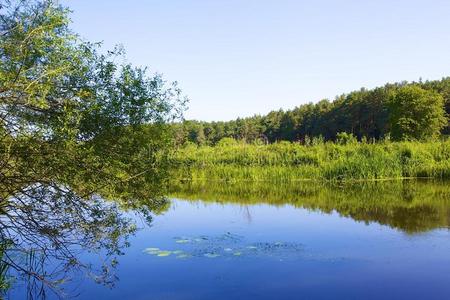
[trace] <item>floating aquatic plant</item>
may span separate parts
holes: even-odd
[[[146,248],[144,252],[160,257],[165,257],[173,254],[176,258],[183,259],[194,257],[204,257],[209,258],[247,256],[262,257],[266,256],[282,258],[291,256],[297,256],[303,252],[303,246],[297,243],[275,242],[258,242],[250,244],[243,243],[244,237],[228,232],[217,236],[179,237],[174,238],[175,244],[183,244],[184,249],[170,250],[161,250],[155,247]]]
[[[164,257],[168,256],[173,252],[169,251],[161,251],[156,255],[159,257]]]
[[[147,248],[143,251],[150,252],[154,251],[158,251],[161,249],[153,247],[148,247],[150,248]]]
[[[191,241],[188,239],[179,239],[174,242],[181,244],[189,243]]]
[[[204,256],[210,258],[215,258],[220,256],[220,254],[214,253],[205,253]]]

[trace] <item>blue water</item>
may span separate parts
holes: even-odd
[[[289,206],[226,204],[216,204],[208,202],[173,199],[169,210],[155,217],[151,227],[136,217],[140,231],[129,240],[131,245],[119,259],[116,274],[118,278],[113,289],[97,284],[89,278],[83,278],[68,284],[68,290],[76,291],[78,299],[291,299],[445,299],[450,297],[450,233],[446,228],[440,228],[415,234],[408,234],[400,230],[373,222],[369,223],[359,222],[335,213],[325,213]],[[13,294],[20,295],[16,288]]]

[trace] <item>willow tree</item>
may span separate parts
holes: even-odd
[[[23,157],[28,163],[34,155],[33,163],[41,162],[49,170],[55,161],[57,169],[62,160],[68,162],[70,158],[81,161],[89,155],[95,155],[102,163],[97,164],[91,156],[88,162],[93,165],[128,166],[132,163],[155,157],[154,153],[166,148],[168,140],[164,135],[164,124],[180,116],[186,100],[175,82],[170,84],[157,75],[150,75],[145,68],[138,68],[128,64],[117,64],[117,57],[123,54],[119,47],[102,55],[100,45],[84,41],[69,29],[68,10],[51,1],[36,1],[2,0],[0,18],[0,130],[2,142],[9,141],[8,145],[2,143],[3,150],[19,147]],[[125,177],[131,168],[114,171]],[[111,160],[106,163],[105,159],[126,160],[119,164]],[[64,153],[75,156],[64,160]],[[133,155],[138,155],[139,160],[129,160]],[[144,140],[138,133],[147,134]],[[156,128],[149,131],[148,126]],[[134,168],[137,173],[140,168]]]
[[[63,245],[69,238],[72,245],[80,241],[81,246],[117,243],[121,232],[129,232],[128,228],[120,228],[121,221],[97,202],[97,195],[117,200],[121,205],[154,209],[165,202],[150,202],[164,191],[159,186],[164,180],[171,140],[166,124],[181,116],[186,100],[176,83],[168,83],[159,75],[150,74],[147,69],[117,62],[124,52],[119,48],[105,53],[99,44],[86,42],[70,30],[69,11],[56,2],[48,0],[0,0],[0,239],[16,251],[28,253],[29,247],[49,247],[44,253],[64,258],[69,265],[78,264],[67,250]],[[0,261],[28,275],[40,278],[40,274],[22,269],[14,259],[8,259],[3,255]],[[80,233],[80,227],[92,229]]]

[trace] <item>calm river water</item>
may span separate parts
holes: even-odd
[[[242,184],[209,183],[178,185],[171,193],[170,206],[154,217],[150,227],[139,217],[131,214],[140,229],[130,240],[130,245],[119,259],[115,274],[117,278],[113,287],[106,287],[89,278],[77,278],[67,284],[67,290],[79,299],[444,299],[450,296],[450,188],[448,183],[400,182],[342,186],[318,186],[308,183],[284,185],[272,183]],[[9,296],[20,298],[23,292],[19,284],[10,291]]]

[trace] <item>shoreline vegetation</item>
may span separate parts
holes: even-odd
[[[231,182],[236,181],[267,181],[284,182],[305,180],[326,181],[364,181],[419,178],[450,179],[450,140],[430,141],[425,142],[411,141],[395,142],[387,140],[372,143],[355,141],[356,139],[343,139],[336,142],[325,142],[319,139],[313,139],[310,144],[293,143],[285,141],[267,145],[255,143],[251,144],[226,138],[214,146],[198,146],[189,144],[176,150],[171,157],[174,167],[172,171],[172,178],[178,181],[198,181],[202,180]]]
[[[448,138],[450,131],[448,116],[450,112],[450,77],[439,80],[395,83],[368,90],[363,88],[337,97],[334,101],[325,100],[299,106],[291,110],[273,111],[267,114],[224,122],[204,122],[188,120],[171,125],[177,150],[172,157],[173,178],[183,181],[199,180],[220,181],[272,181],[279,182],[304,180],[329,181],[358,181],[419,178],[450,179],[450,142]]]
[[[450,178],[450,142],[448,138],[450,103],[450,77],[435,81],[403,82],[392,84],[370,90],[364,89],[339,96],[333,101],[323,100],[315,104],[305,104],[291,110],[274,111],[264,116],[257,116],[225,122],[211,122],[185,121],[171,125],[178,148],[172,157],[173,175],[177,180],[242,181],[272,181],[279,182],[305,180],[348,181],[424,178],[445,179]]]

